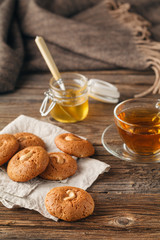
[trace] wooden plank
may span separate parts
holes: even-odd
[[[92,195],[95,200],[96,207],[93,215],[85,219],[75,222],[70,223],[62,221],[55,222],[45,219],[39,214],[32,211],[20,209],[16,210],[16,214],[14,214],[15,210],[6,210],[0,217],[0,232],[2,239],[7,239],[17,237],[18,234],[19,239],[55,239],[56,237],[60,237],[56,239],[100,239],[106,239],[107,236],[114,239],[132,239],[133,236],[136,239],[148,239],[148,237],[156,237],[160,236],[160,231],[159,227],[160,221],[159,217],[160,211],[159,200],[157,199],[160,195],[150,194],[122,194],[101,193]],[[5,219],[10,216],[6,214],[8,211],[12,212],[12,216],[9,221]],[[1,207],[0,209],[2,213]]]
[[[84,75],[89,79],[94,78],[99,79],[115,84],[120,84],[125,83],[129,85],[133,85],[138,84],[136,85],[141,85],[145,84],[146,85],[150,85],[154,82],[155,76],[153,72],[139,72],[129,71],[128,73],[125,71],[97,71],[99,72],[93,71],[90,72],[86,71],[79,72]],[[46,90],[49,86],[49,82],[51,78],[51,75],[47,73],[45,74],[39,74],[33,73],[35,74],[29,74],[23,75],[17,83],[16,89],[23,88],[29,88],[42,89]]]
[[[13,93],[3,94],[0,95],[0,130],[17,117],[22,114],[44,121],[54,124],[76,134],[84,136],[92,142],[96,151],[93,157],[110,164],[111,168],[109,172],[101,175],[87,191],[91,193],[95,202],[95,210],[92,216],[76,222],[65,222],[63,221],[55,222],[44,217],[37,212],[24,209],[7,209],[0,203],[0,239],[59,239],[71,240],[74,239],[100,239],[119,240],[128,239],[126,240],[160,239],[160,207],[159,203],[160,195],[160,169],[159,164],[140,164],[123,161],[113,156],[103,148],[101,141],[101,137],[102,133],[107,126],[114,122],[113,115],[113,110],[116,104],[108,104],[99,102],[90,98],[90,108],[88,116],[84,121],[71,124],[65,124],[57,122],[49,117],[40,117],[39,109],[44,96],[43,92],[48,89],[48,82],[51,74],[31,75],[29,74],[22,77],[17,84],[17,88]],[[90,78],[99,78],[112,83],[118,87],[121,93],[121,100],[131,98],[134,94],[143,91],[153,84],[154,78],[153,72],[149,71],[144,72],[119,70],[111,71],[90,71],[80,72]],[[114,133],[112,138],[113,144],[116,137]],[[149,97],[160,97],[157,95],[154,96],[150,94]]]

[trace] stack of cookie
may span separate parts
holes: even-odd
[[[13,181],[22,182],[28,181],[38,176],[44,179],[51,180],[63,180],[75,174],[77,170],[77,161],[71,156],[82,157],[88,157],[94,154],[94,148],[90,142],[70,133],[67,133],[59,135],[55,138],[55,145],[63,152],[55,152],[47,153],[45,145],[42,139],[35,135],[30,133],[22,132],[24,133],[17,133],[13,135],[9,134],[4,134],[0,135],[0,166],[8,162],[7,169],[7,174]],[[74,221],[85,217],[93,213],[94,206],[94,202],[90,194],[79,188],[67,187],[53,188],[47,195],[45,202],[46,207],[49,213],[57,217],[67,221]],[[57,207],[59,203],[61,207]],[[59,211],[56,209],[62,209]]]

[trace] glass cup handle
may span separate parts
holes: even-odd
[[[41,116],[47,116],[50,111],[52,110],[56,103],[54,100],[53,95],[49,89],[47,92],[44,92],[45,97],[41,105],[40,110]],[[51,104],[49,106],[47,110],[47,108],[48,100],[52,100]]]

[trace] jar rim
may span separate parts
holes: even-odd
[[[63,72],[62,74],[61,72],[62,79],[66,77],[67,78],[71,78],[72,80],[77,77],[79,79],[77,80],[82,80],[84,83],[79,89],[82,91],[86,88],[88,84],[88,80],[87,77],[82,74],[76,73],[72,72],[74,73]],[[53,84],[58,84],[58,81],[55,80],[54,77],[52,77],[49,82],[49,86],[52,88],[50,89],[61,92],[65,92],[66,91],[59,88],[54,86]],[[66,81],[68,80],[63,80]]]

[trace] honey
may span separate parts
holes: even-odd
[[[159,108],[147,107],[132,107],[134,108],[129,108],[119,113],[118,116],[119,121],[115,121],[118,128],[119,133],[121,137],[126,144],[129,149],[135,153],[137,153],[141,155],[148,155],[155,154],[160,151],[160,115]]]
[[[55,119],[57,121],[65,123],[73,123],[79,121],[81,121],[85,119],[88,113],[89,108],[88,95],[88,80],[84,75],[77,73],[62,73],[61,75],[62,79],[55,80],[54,78],[51,78],[49,83],[50,87],[50,89],[46,92],[44,92],[45,96],[45,97],[40,108],[40,112],[42,116],[47,116],[48,113],[50,113],[51,117]]]
[[[64,87],[64,90],[61,89],[57,82],[52,79],[51,79],[50,83],[52,94],[52,100],[50,100],[51,105],[54,101],[55,104],[51,111],[50,110],[50,115],[56,120],[60,122],[67,123],[73,123],[79,121],[81,121],[85,119],[88,113],[89,108],[88,99],[88,89],[87,80],[84,75],[72,73],[64,73],[66,74],[62,74]]]
[[[63,101],[57,101],[54,107],[51,111],[50,114],[55,120],[65,123],[71,123],[79,121],[81,121],[87,117],[89,107],[88,102],[88,97],[79,95],[77,90],[69,89],[67,90],[66,99]]]

